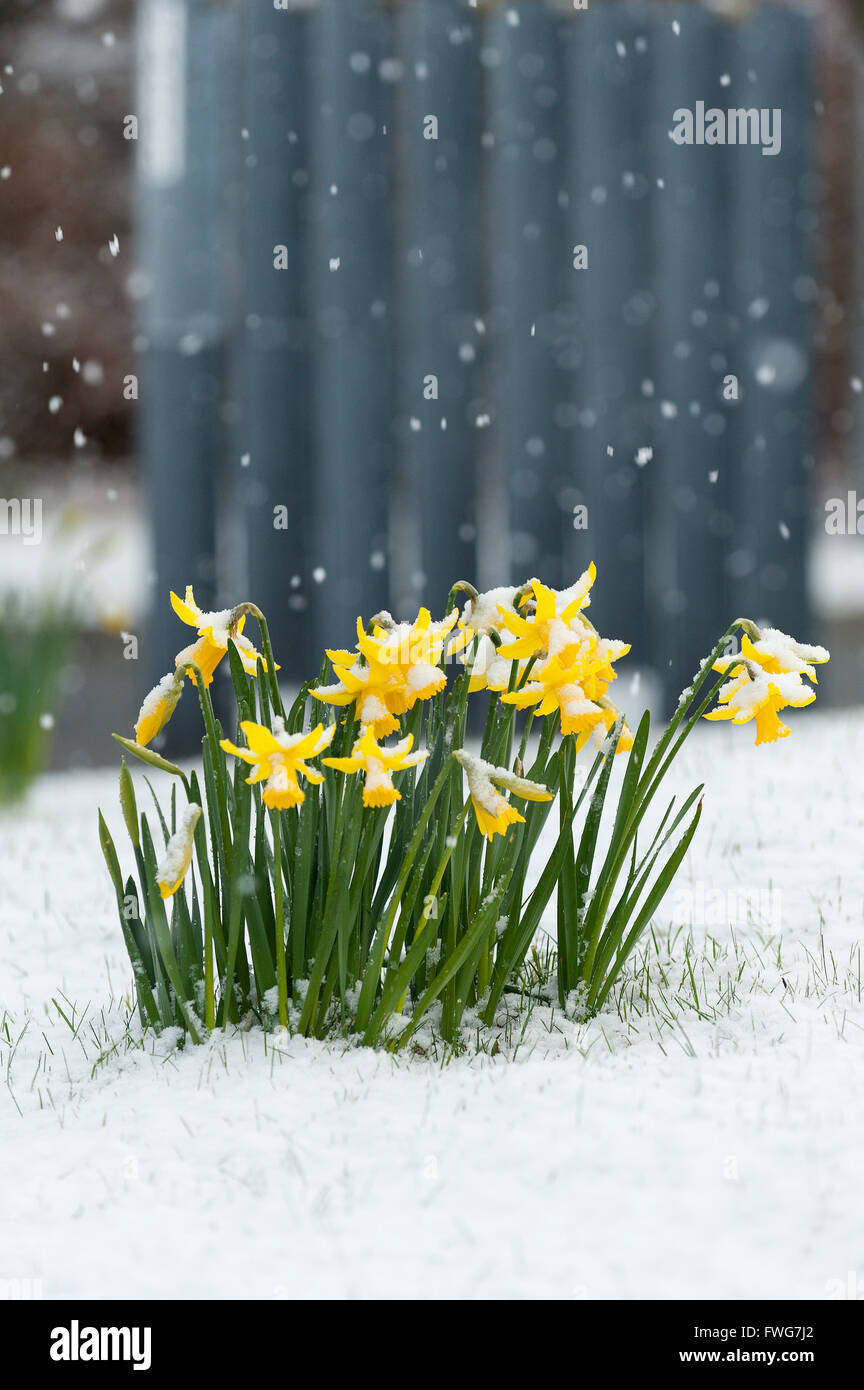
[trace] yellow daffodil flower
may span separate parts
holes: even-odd
[[[338,678],[335,684],[311,689],[310,693],[319,700],[338,707],[354,704],[354,718],[363,725],[371,728],[376,738],[383,737],[399,728],[399,716],[409,708],[409,697],[406,684],[397,673],[375,664],[371,666],[360,663],[350,667],[334,662],[334,672]]]
[[[175,671],[165,675],[146,697],[142,704],[135,727],[136,742],[142,746],[147,746],[169,721],[179,700],[183,687],[183,676]]]
[[[487,634],[481,634],[475,653],[465,652],[459,657],[461,664],[470,666],[469,694],[485,689],[495,692],[501,693],[509,689],[514,662],[499,655],[499,650]],[[518,663],[517,679],[527,663]]]
[[[191,803],[185,809],[176,832],[170,837],[156,871],[156,880],[162,899],[167,899],[175,893],[183,881],[191,863],[194,850],[194,832],[202,812],[201,805]]]
[[[183,601],[172,590],[170,597],[175,613],[184,623],[197,629],[199,639],[177,654],[176,665],[180,667],[185,661],[199,666],[205,686],[210,686],[216,668],[227,652],[229,638],[234,641],[244,669],[248,675],[256,675],[259,655],[249,640],[242,635],[246,615],[242,614],[235,622],[233,608],[215,612],[204,612],[195,603],[192,586],[187,586]],[[189,673],[194,684],[195,676]]]
[[[387,614],[382,614],[373,622],[371,634],[366,632],[361,618],[357,620],[357,651],[327,650],[338,680],[335,684],[310,690],[314,698],[338,706],[355,705],[355,720],[371,727],[376,738],[383,737],[399,728],[399,716],[411,709],[417,701],[428,699],[446,686],[446,675],[439,665],[448,635],[458,619],[457,611],[441,622],[433,623],[428,609],[422,608],[414,624],[393,622]],[[459,633],[450,648],[456,651],[466,638]]]
[[[582,609],[590,604],[589,591],[596,577],[596,569],[593,562],[575,584],[566,590],[558,592],[549,588],[536,579],[530,581],[533,593],[535,611],[526,617],[500,606],[500,625],[513,639],[501,645],[500,656],[513,659],[525,659],[537,656],[559,657],[566,663],[586,633],[584,624],[573,626]]]
[[[321,723],[307,733],[287,734],[282,717],[274,716],[273,731],[251,721],[242,721],[241,728],[247,740],[248,748],[240,748],[228,740],[222,740],[220,745],[224,751],[240,758],[254,767],[253,775],[245,780],[252,785],[266,779],[263,801],[269,807],[277,809],[299,806],[305,799],[305,792],[299,787],[298,774],[314,785],[323,782],[323,774],[308,766],[304,760],[318,755],[331,744],[335,731],[335,724],[325,728]]]
[[[779,719],[779,711],[787,707],[804,707],[815,700],[815,692],[805,685],[798,673],[752,674],[753,670],[759,671],[760,667],[743,667],[739,658],[724,658],[723,661],[741,667],[720,690],[718,698],[719,707],[703,716],[709,720],[731,720],[737,724],[742,724],[756,718],[756,746],[788,736],[791,729]]]
[[[424,751],[410,753],[414,736],[408,735],[391,748],[381,747],[376,740],[371,726],[367,726],[363,734],[356,742],[350,757],[334,757],[321,759],[323,764],[349,774],[363,771],[364,776],[363,804],[367,807],[377,807],[389,805],[401,798],[401,794],[393,783],[391,774],[419,764],[427,758],[428,753]]]
[[[532,667],[529,680],[521,688],[501,695],[502,701],[522,709],[534,705],[541,716],[560,710],[562,735],[576,734],[579,749],[601,723],[605,733],[617,719],[617,711],[605,698],[609,683],[617,677],[611,663],[630,650],[628,644],[599,638],[590,630],[570,651],[570,661],[566,663],[560,655],[541,660]]]
[[[775,629],[762,629],[758,640],[754,641],[745,633],[741,635],[741,655],[759,665],[766,673],[773,674],[795,673],[806,676],[816,684],[817,680],[814,664],[820,664],[829,661],[829,653],[825,648],[800,644],[787,635]]]
[[[525,819],[496,788],[501,787],[526,800],[537,801],[553,800],[553,795],[547,788],[470,754],[463,749],[453,751],[453,755],[465,770],[473,808],[479,829],[490,840],[497,834],[504,834],[509,826]]]

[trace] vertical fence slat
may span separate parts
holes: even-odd
[[[560,300],[569,262],[560,173],[564,135],[564,71],[561,59],[560,17],[546,6],[524,1],[490,15],[484,41],[488,70],[491,151],[489,216],[491,303],[489,321],[491,355],[492,445],[501,454],[500,484],[509,491],[510,577],[520,581],[528,574],[540,574],[553,586],[562,583],[562,519],[560,498],[566,479],[563,432],[556,422],[556,406],[564,392],[558,359],[561,331]],[[507,573],[502,564],[495,582],[504,582]],[[499,536],[490,549],[505,552]]]
[[[310,158],[306,83],[308,15],[275,9],[271,5],[253,4],[245,7],[245,39],[244,238],[245,301],[241,354],[243,414],[236,450],[245,523],[248,596],[266,606],[272,639],[285,676],[306,678],[312,658],[308,608],[310,557],[307,553],[310,493],[314,461],[311,409],[310,336],[305,254],[305,214]]]
[[[389,14],[360,0],[325,0],[310,16],[312,45],[309,121],[313,143],[313,223],[309,248],[309,273],[314,295],[314,420],[317,462],[314,492],[315,517],[312,562],[316,642],[330,646],[352,641],[358,614],[370,615],[388,601],[387,569],[374,567],[375,557],[388,551],[387,493],[388,465],[392,450],[392,352],[390,131],[392,92],[380,73],[382,60],[392,57]]]
[[[593,557],[598,566],[599,580],[592,601],[592,619],[605,631],[632,641],[636,659],[644,659],[643,494],[645,479],[636,462],[637,451],[650,443],[642,384],[649,375],[649,353],[654,301],[650,291],[650,187],[645,125],[647,90],[647,23],[643,17],[616,6],[603,6],[572,16],[568,47],[569,90],[572,109],[569,165],[568,264],[573,264],[577,247],[587,248],[587,268],[571,270],[569,293],[578,345],[572,389],[572,453],[575,461],[574,500],[588,507],[587,529],[568,528],[568,569],[578,574]]]
[[[145,0],[140,16],[139,107],[141,120],[138,191],[143,271],[148,284],[140,321],[146,346],[142,355],[139,418],[140,451],[153,522],[155,577],[150,631],[144,652],[147,677],[154,680],[173,667],[174,657],[192,635],[180,627],[167,602],[168,591],[192,583],[200,606],[209,608],[216,597],[216,501],[219,477],[225,468],[228,439],[224,411],[228,389],[229,336],[232,330],[236,222],[231,206],[232,152],[236,147],[237,109],[230,62],[237,50],[236,10],[190,0]],[[182,701],[166,733],[167,746],[176,751],[187,750],[199,742],[199,719],[193,701]]]
[[[806,574],[807,521],[813,454],[813,416],[812,307],[798,289],[811,273],[811,240],[813,231],[812,180],[809,145],[812,104],[812,25],[795,11],[762,10],[740,32],[740,93],[747,92],[746,107],[782,110],[780,153],[764,156],[757,145],[739,149],[734,214],[737,294],[744,331],[741,414],[735,512],[738,543],[729,560],[735,611],[767,619],[784,630],[806,630],[808,608]]]
[[[650,496],[651,543],[647,569],[652,609],[652,647],[664,682],[667,704],[687,683],[713,637],[730,621],[723,563],[730,543],[727,498],[736,463],[731,447],[735,405],[723,403],[724,353],[727,324],[717,306],[729,304],[731,286],[728,229],[729,181],[736,178],[740,152],[723,145],[680,145],[670,138],[676,110],[728,106],[732,88],[720,82],[727,74],[730,24],[693,7],[678,6],[671,15],[680,27],[676,34],[669,19],[657,20],[654,36],[653,135],[656,153],[656,176],[663,181],[653,194],[655,250],[654,272],[657,300],[654,387],[656,450],[646,470]]]
[[[477,324],[480,318],[480,145],[482,98],[476,18],[459,0],[418,0],[401,8],[400,47],[404,68],[400,103],[399,352],[399,443],[400,473],[395,501],[393,556],[393,601],[396,612],[407,612],[421,600],[440,612],[450,586],[459,578],[475,578],[475,474],[476,430],[470,409],[477,387]]]

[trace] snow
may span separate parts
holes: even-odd
[[[130,973],[96,836],[97,803],[122,844],[116,772],[63,774],[43,779],[22,812],[0,816],[5,869],[0,882],[0,1071],[9,1082],[0,1095],[2,1277],[41,1279],[44,1297],[285,1298],[826,1298],[828,1284],[864,1267],[864,1215],[859,1197],[864,1118],[859,1102],[864,1026],[860,989],[843,983],[864,919],[864,834],[858,770],[864,757],[864,715],[834,716],[811,710],[791,717],[793,735],[782,744],[754,749],[750,730],[714,725],[700,729],[675,767],[677,789],[706,780],[704,815],[680,881],[697,913],[723,893],[781,890],[783,968],[752,927],[735,922],[743,972],[732,1010],[680,1011],[666,1028],[608,1014],[583,1029],[540,1007],[496,1057],[410,1058],[247,1031],[178,1053],[170,1036],[135,1046],[124,1036],[121,1004]],[[731,928],[710,925],[720,947],[730,946]],[[136,774],[140,804],[149,794]]]
[[[499,609],[512,610],[516,591],[515,586],[499,586],[478,595],[476,599],[469,599],[463,607],[462,622],[477,632],[485,634],[492,628],[499,628],[501,615]]]

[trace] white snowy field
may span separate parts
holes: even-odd
[[[677,786],[707,782],[703,819],[676,894],[658,916],[657,930],[695,916],[697,1010],[680,968],[664,990],[654,964],[657,1014],[608,1014],[585,1029],[536,1009],[514,1060],[483,1055],[438,1062],[285,1039],[276,1047],[257,1030],[177,1053],[166,1039],[132,1047],[123,1028],[128,968],[95,832],[98,803],[121,841],[115,774],[65,774],[43,780],[22,812],[0,814],[0,1069],[0,1281],[40,1281],[42,1296],[204,1298],[827,1298],[864,1285],[864,1204],[862,1198],[864,1016],[856,945],[864,933],[864,716],[824,716],[807,710],[784,743],[755,750],[752,729],[704,728],[679,760]],[[717,942],[714,971],[698,959],[706,929]],[[761,931],[742,906],[748,899],[768,916]]]

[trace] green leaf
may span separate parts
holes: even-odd
[[[124,756],[121,760],[120,783],[120,806],[132,845],[137,848],[139,844],[138,814],[133,782]]]
[[[416,1031],[428,1009],[449,982],[455,979],[459,972],[471,962],[476,960],[487,936],[497,919],[500,904],[510,882],[512,870],[508,870],[471,921],[465,934],[447,959],[439,968],[433,980],[413,1010],[410,1025],[400,1034],[393,1050],[401,1049]],[[384,1019],[380,1019],[378,1030],[383,1025]],[[366,1042],[372,1038],[367,1035]]]
[[[181,768],[163,758],[156,752],[116,733],[112,733],[112,737],[132,756],[151,766],[179,777],[185,782],[186,778]]]
[[[702,804],[701,799],[694,817],[654,884],[631,930],[618,951],[611,969],[604,980],[598,969],[589,983],[588,1007],[593,1013],[601,1008],[622,967],[634,948],[641,934],[669,887],[691,842],[701,816]]]
[[[357,1031],[363,1031],[368,1025],[385,955],[404,889],[410,875],[428,823],[437,800],[446,782],[458,767],[455,761],[448,760],[443,765],[429,794],[402,859],[398,877],[392,893],[387,911],[380,923],[374,937],[362,983],[357,1012]]]

